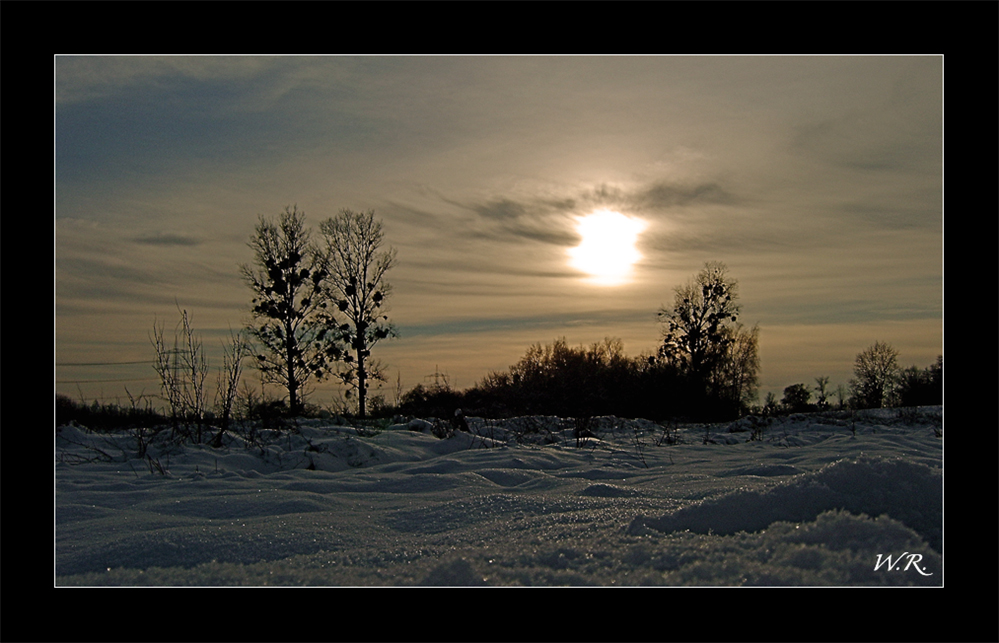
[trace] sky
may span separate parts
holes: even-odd
[[[254,259],[248,243],[260,215],[272,217],[295,205],[318,237],[320,222],[342,209],[373,210],[397,256],[387,313],[400,335],[374,347],[389,381],[380,393],[388,400],[443,373],[454,388],[466,388],[516,363],[530,345],[562,339],[577,347],[615,336],[632,356],[654,351],[662,339],[657,313],[709,261],[722,261],[739,286],[740,322],[760,326],[760,396],[826,375],[832,388],[848,385],[856,355],[878,340],[894,346],[901,366],[928,367],[943,353],[943,57],[936,55],[873,56],[55,56],[54,61],[54,389],[75,399],[116,401],[159,395],[150,336],[156,323],[171,331],[186,309],[205,346],[215,376],[226,337],[248,321],[251,294],[238,269]],[[616,256],[600,244],[622,236],[627,258],[611,277],[594,276],[580,256]],[[596,212],[621,218],[591,236],[584,220]],[[318,385],[309,401],[324,407],[339,396],[329,385]]]

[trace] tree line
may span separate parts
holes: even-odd
[[[830,390],[828,376],[816,377],[814,388],[798,382],[785,388],[782,400],[770,392],[762,404],[758,404],[759,371],[758,326],[748,328],[739,322],[738,283],[728,277],[725,264],[710,261],[693,279],[675,289],[673,304],[659,310],[663,341],[654,354],[626,357],[621,340],[612,338],[587,346],[571,347],[563,337],[550,344],[533,344],[519,361],[507,371],[490,373],[472,388],[455,392],[444,379],[429,386],[418,385],[403,396],[398,409],[405,414],[444,417],[460,407],[466,414],[493,417],[538,414],[573,416],[613,415],[661,420],[679,418],[713,421],[732,419],[747,414],[774,414],[848,408],[855,409],[942,404],[942,356],[926,369],[898,367],[898,351],[880,340],[857,355],[849,386]]]
[[[778,402],[775,395],[769,394],[763,408],[763,412],[805,412],[826,410],[832,408],[851,408],[855,409],[939,405],[943,404],[943,372],[942,355],[937,356],[936,362],[922,369],[914,365],[903,369],[898,364],[898,351],[888,343],[877,341],[855,357],[853,376],[848,387],[839,386],[835,391],[829,390],[829,377],[815,377],[816,387],[810,387],[803,383],[792,384],[784,389],[782,399]]]
[[[549,346],[536,345],[507,373],[492,373],[472,389],[459,393],[446,386],[416,387],[401,397],[398,411],[403,413],[449,415],[459,408],[491,415],[546,413],[565,415],[615,414],[654,417],[685,415],[738,416],[757,395],[759,363],[757,327],[746,328],[739,322],[738,285],[721,262],[710,262],[688,283],[676,289],[673,304],[659,311],[664,340],[655,354],[626,358],[619,340],[609,339],[587,348],[574,349],[561,339]],[[302,414],[311,381],[335,378],[349,387],[361,418],[367,414],[370,381],[385,381],[382,365],[371,358],[371,349],[381,340],[398,335],[383,310],[392,289],[384,278],[396,259],[395,249],[381,250],[384,231],[372,212],[356,213],[346,210],[320,224],[321,240],[314,242],[298,208],[287,208],[277,221],[261,217],[250,242],[256,261],[241,266],[242,277],[253,293],[251,308],[253,323],[246,328],[254,343],[256,365],[264,382],[274,384],[286,391],[289,414]],[[391,411],[382,402],[379,412]]]
[[[722,262],[709,262],[686,283],[674,288],[672,303],[658,310],[662,338],[656,350],[629,358],[620,339],[608,338],[588,346],[571,347],[564,338],[530,346],[520,360],[506,371],[489,373],[477,384],[465,390],[453,390],[445,379],[398,393],[394,406],[370,397],[372,382],[385,381],[385,367],[371,356],[375,345],[398,334],[385,312],[392,289],[385,277],[397,259],[394,248],[382,249],[385,234],[374,213],[343,210],[319,224],[319,238],[305,225],[305,213],[291,206],[275,218],[260,217],[248,244],[253,251],[253,262],[239,266],[242,279],[252,293],[249,322],[224,345],[224,363],[218,374],[215,409],[209,410],[204,389],[208,363],[185,310],[170,350],[161,326],[154,326],[152,339],[157,355],[156,366],[174,426],[197,426],[197,442],[208,413],[221,426],[213,441],[219,441],[230,423],[238,397],[251,399],[259,415],[303,415],[316,408],[305,404],[318,381],[333,380],[345,386],[354,412],[363,419],[372,408],[380,415],[451,417],[459,408],[467,415],[494,417],[541,414],[580,417],[603,415],[668,419],[725,420],[753,412],[769,413],[824,409],[832,405],[827,376],[817,378],[815,389],[800,383],[786,387],[782,401],[770,393],[763,405],[757,405],[759,382],[759,327],[741,324],[738,285]],[[835,392],[839,406],[863,407],[940,403],[942,396],[942,359],[926,370],[897,368],[897,351],[880,341],[858,355],[848,393],[841,387]],[[285,394],[278,400],[257,399],[240,381],[246,358],[254,364],[263,383],[275,385]]]
[[[464,391],[455,391],[445,384],[419,385],[403,396],[400,406],[402,413],[441,415],[460,407],[466,413],[493,417],[514,415],[547,414],[577,417],[603,415],[664,419],[682,416],[706,419],[723,419],[742,415],[757,397],[759,367],[758,326],[748,328],[739,322],[738,285],[721,262],[709,262],[692,280],[676,289],[673,304],[659,309],[663,340],[656,352],[628,358],[620,339],[608,338],[588,346],[570,347],[563,337],[550,344],[534,344],[509,371],[489,373],[478,385]]]

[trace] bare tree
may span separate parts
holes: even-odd
[[[821,376],[814,379],[817,385],[815,390],[817,399],[817,405],[820,410],[824,410],[829,407],[828,398],[830,394],[828,390],[829,378],[828,376]]]
[[[229,428],[243,368],[243,359],[252,353],[251,348],[244,331],[233,332],[230,328],[229,344],[223,343],[223,364],[218,373],[216,404],[220,418],[220,429],[213,441],[213,446],[217,447],[221,446],[223,435]]]
[[[758,398],[760,360],[758,347],[759,335],[758,324],[748,330],[738,323],[726,329],[721,358],[717,360],[715,367],[709,376],[712,389],[722,398],[739,404],[743,410]]]
[[[184,405],[188,414],[197,427],[196,442],[201,443],[201,434],[205,419],[206,404],[205,383],[209,367],[205,354],[201,337],[195,334],[191,320],[186,310],[182,310],[182,329],[184,344],[181,354],[181,362],[184,368],[186,376],[183,381],[183,393]]]
[[[190,315],[184,309],[174,334],[173,349],[168,348],[163,325],[154,323],[153,332],[150,338],[156,353],[155,369],[160,378],[161,388],[170,408],[171,419],[175,432],[183,422],[185,432],[190,422],[194,422],[198,431],[196,439],[200,442],[206,407],[204,384],[209,367],[201,339],[194,331]]]
[[[156,360],[153,367],[160,379],[162,395],[168,404],[173,432],[177,430],[179,421],[183,415],[182,403],[181,382],[177,360],[178,349],[176,335],[174,341],[174,348],[170,349],[167,343],[163,324],[154,322],[153,329],[150,339],[156,354]]]
[[[287,390],[289,409],[292,414],[303,411],[307,385],[313,378],[320,380],[332,373],[333,364],[345,355],[334,332],[335,322],[324,284],[326,276],[323,254],[311,243],[309,230],[304,226],[305,214],[294,207],[285,209],[276,223],[261,217],[249,244],[255,252],[255,264],[240,266],[243,278],[254,294],[252,305],[253,324],[248,327],[248,332],[265,349],[257,355],[257,365],[265,382],[277,384]]]
[[[320,228],[326,240],[325,264],[329,293],[339,312],[346,317],[347,323],[338,326],[338,340],[354,353],[343,358],[346,367],[341,369],[340,376],[343,382],[357,391],[359,417],[365,417],[368,386],[371,379],[384,380],[384,375],[379,364],[370,360],[372,347],[380,341],[397,334],[384,313],[386,301],[392,291],[390,285],[383,280],[395,261],[396,251],[391,248],[381,251],[384,236],[381,223],[375,220],[373,211],[355,213],[343,208],[338,215],[321,223]]]
[[[897,364],[898,352],[891,345],[878,341],[857,355],[854,368],[855,378],[850,382],[855,404],[862,408],[877,408],[888,406],[892,401],[898,383],[899,371]]]

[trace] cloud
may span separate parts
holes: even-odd
[[[915,205],[908,203],[876,203],[868,201],[847,201],[840,207],[845,216],[855,217],[860,221],[871,225],[890,230],[913,229],[922,229],[931,230],[942,225],[943,218],[942,209],[927,208],[925,204]]]
[[[475,238],[499,241],[528,240],[558,246],[570,246],[579,242],[579,236],[571,228],[569,219],[564,216],[564,208],[560,207],[563,202],[549,200],[533,197],[518,201],[508,197],[500,197],[480,203],[469,203],[462,206],[475,214],[484,225],[474,225],[469,235]]]
[[[56,101],[61,106],[75,103],[118,96],[124,92],[140,90],[154,90],[172,82],[189,79],[205,82],[223,82],[235,79],[247,79],[261,75],[279,61],[281,57],[253,56],[126,56],[97,55],[91,56],[70,55],[56,57]]]
[[[137,243],[149,245],[174,246],[196,246],[201,244],[200,239],[185,235],[170,233],[157,233],[149,235],[145,235],[131,239]]]
[[[646,320],[655,333],[655,312],[643,309],[626,309],[624,310],[598,310],[505,317],[496,316],[450,320],[430,323],[401,326],[399,331],[406,337],[448,335],[459,333],[482,333],[501,330],[519,330],[530,329],[534,331],[555,334],[580,327],[612,325],[623,320]]]
[[[594,210],[606,208],[639,215],[663,214],[693,205],[711,205],[734,206],[743,201],[717,180],[698,183],[680,183],[658,179],[625,186],[602,184],[592,187],[578,187],[569,194],[554,196],[540,188],[536,194],[517,197],[506,195],[479,201],[464,202],[453,199],[444,200],[473,213],[478,223],[470,235],[477,238],[505,241],[528,240],[563,247],[571,247],[579,244],[580,236],[575,230],[575,216],[582,216]]]
[[[664,181],[660,181],[648,186],[637,190],[629,197],[629,201],[635,204],[636,208],[661,211],[697,203],[731,205],[736,205],[739,201],[736,196],[717,182],[708,182],[697,184],[674,184]]]
[[[526,206],[506,198],[502,198],[484,204],[472,206],[472,209],[478,214],[489,219],[501,221],[506,221],[516,219],[526,214],[528,210]]]

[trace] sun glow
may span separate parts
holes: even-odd
[[[645,223],[617,212],[606,210],[600,210],[580,219],[577,225],[577,230],[582,237],[580,245],[568,251],[571,258],[570,265],[590,275],[593,283],[604,285],[618,285],[627,282],[633,266],[642,256],[635,247],[638,236],[646,227]]]

